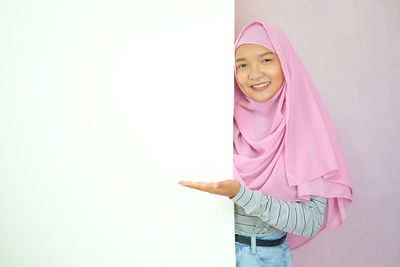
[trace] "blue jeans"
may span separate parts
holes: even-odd
[[[269,247],[265,246],[256,246],[255,239],[263,239],[272,240],[281,238],[286,232],[281,232],[269,234],[249,234],[236,231],[236,233],[243,235],[248,236],[252,238],[252,245],[248,245],[239,243],[235,243],[236,251],[236,267],[258,267],[262,266],[267,267],[292,267],[292,254],[290,250],[289,246],[286,240],[281,245]]]

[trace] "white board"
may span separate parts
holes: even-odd
[[[0,266],[61,267],[88,266],[174,266],[235,266],[233,204],[226,198],[182,187],[177,183],[179,179],[213,181],[232,178],[232,130],[233,96],[232,86],[233,2],[229,1],[83,1],[14,1],[0,4],[0,59]]]

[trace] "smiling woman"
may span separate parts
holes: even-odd
[[[292,267],[291,251],[304,245],[316,236],[324,229],[332,229],[341,225],[346,215],[346,207],[352,202],[352,189],[348,172],[339,140],[333,123],[323,102],[304,67],[285,34],[274,26],[258,22],[251,22],[243,28],[235,43],[235,66],[233,140],[233,179],[213,183],[180,181],[181,185],[220,195],[227,196],[234,202],[235,219],[236,267],[266,266],[273,267]]]

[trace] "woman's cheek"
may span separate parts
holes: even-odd
[[[242,89],[244,89],[246,85],[245,80],[243,76],[240,76],[238,80],[239,83]]]

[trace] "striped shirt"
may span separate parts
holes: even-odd
[[[327,199],[319,196],[310,196],[310,201],[298,202],[292,202],[276,199],[269,195],[265,196],[261,191],[252,190],[242,185],[237,195],[230,199],[234,202],[235,222],[235,229],[250,234],[254,233],[258,234],[273,233],[282,231],[308,237],[312,237],[321,227],[324,220],[324,214],[326,209]]]

